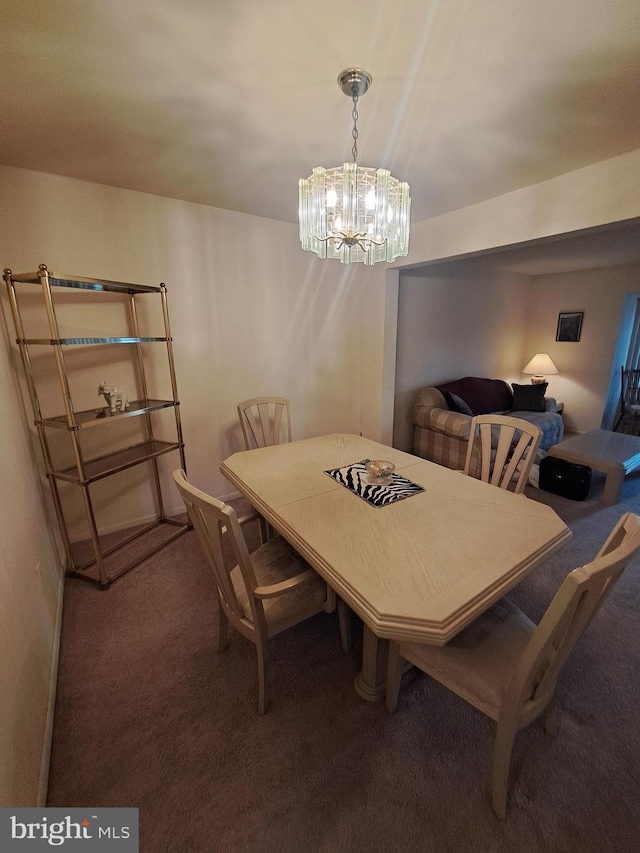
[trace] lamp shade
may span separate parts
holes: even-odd
[[[559,372],[549,355],[545,353],[538,353],[531,359],[523,369],[522,372],[526,374],[545,375],[558,374]]]

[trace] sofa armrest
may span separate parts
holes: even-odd
[[[426,409],[437,408],[442,408],[447,410],[447,403],[442,393],[435,387],[428,386],[420,389],[416,394],[414,401],[413,411],[414,417],[414,423],[416,423],[415,418],[417,413]]]
[[[560,411],[562,407],[558,403],[556,399],[551,397],[545,397],[545,412],[549,412],[556,413]]]
[[[434,408],[424,409],[417,413],[414,421],[415,425],[427,429],[452,437],[460,439],[468,439],[470,434],[471,417],[461,413],[449,411],[448,409]]]

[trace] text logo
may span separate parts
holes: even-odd
[[[139,818],[138,809],[126,808],[73,809],[50,808],[22,808],[18,809],[2,808],[0,812],[0,851],[49,851],[53,848],[88,853],[95,851],[100,853],[139,853]]]

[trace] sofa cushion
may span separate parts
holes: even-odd
[[[447,392],[458,396],[467,404],[473,415],[492,413],[511,410],[512,404],[512,393],[507,383],[501,380],[472,377],[465,378],[436,386],[441,393]]]
[[[560,414],[547,411],[543,412],[521,411],[512,411],[511,416],[521,418],[537,426],[542,432],[542,438],[539,446],[539,450],[544,451],[558,443],[562,440],[564,432],[564,422]]]
[[[521,385],[512,383],[513,393],[512,411],[545,412],[545,393],[548,386],[547,381],[539,384]]]

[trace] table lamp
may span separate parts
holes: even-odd
[[[558,374],[559,372],[549,355],[545,353],[538,353],[531,359],[523,369],[522,372],[526,374],[533,374],[531,381],[532,384],[542,384],[545,380],[545,375]]]

